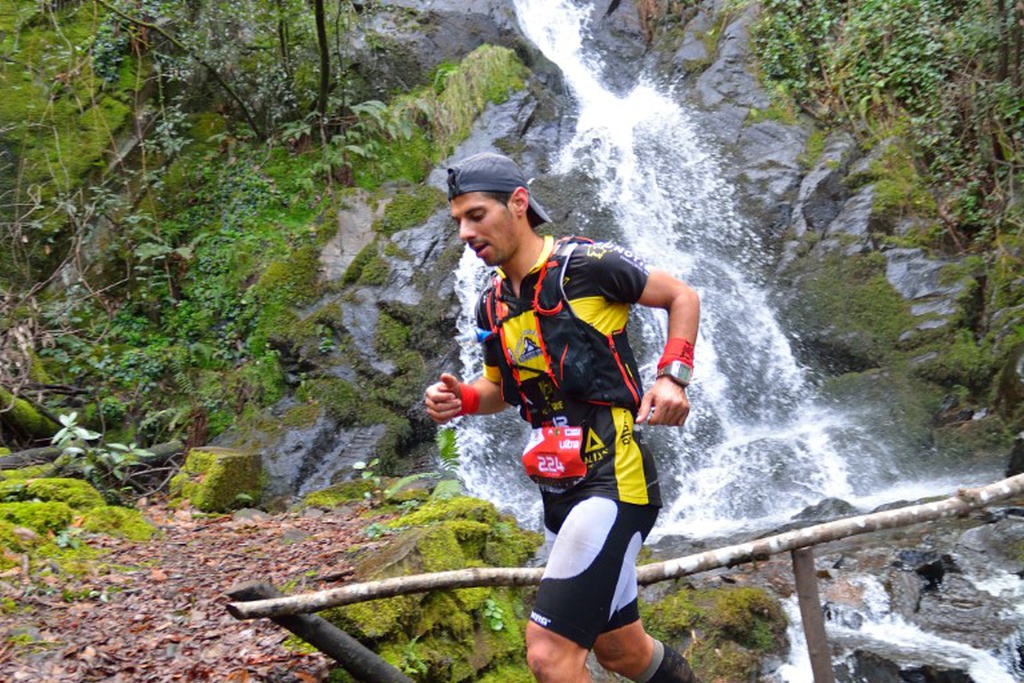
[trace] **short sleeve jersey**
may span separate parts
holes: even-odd
[[[538,342],[537,321],[531,305],[541,268],[553,251],[553,239],[547,236],[540,258],[520,285],[519,295],[515,296],[500,270],[496,285],[500,299],[509,309],[502,327],[507,353],[518,370],[520,395],[529,403],[529,418],[534,427],[553,424],[584,427],[582,460],[588,466],[585,478],[569,490],[541,489],[546,502],[549,497],[600,496],[634,504],[661,506],[660,493],[653,459],[634,433],[634,414],[627,408],[571,400],[564,396],[547,375],[544,355]],[[578,244],[570,256],[562,283],[566,298],[579,319],[606,335],[623,331],[628,321],[631,305],[638,301],[646,285],[648,273],[646,265],[632,253],[613,243]],[[502,382],[498,359],[484,354],[484,376],[498,385]],[[482,308],[477,311],[477,325],[487,329],[486,313]]]

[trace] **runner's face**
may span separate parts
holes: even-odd
[[[518,245],[511,212],[508,206],[481,192],[471,192],[456,197],[450,202],[451,215],[459,229],[459,238],[464,242],[489,266],[499,266],[511,259]]]

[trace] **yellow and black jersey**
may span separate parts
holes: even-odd
[[[588,469],[585,477],[565,490],[549,484],[540,486],[544,496],[603,496],[631,504],[660,506],[661,502],[653,459],[634,434],[634,419],[643,389],[626,333],[630,307],[641,297],[649,274],[643,262],[630,252],[612,244],[573,241],[570,246],[546,236],[542,254],[514,296],[500,269],[481,297],[477,312],[477,326],[494,332],[484,346],[484,377],[502,386],[503,397],[534,427],[553,426],[584,427],[581,456]]]

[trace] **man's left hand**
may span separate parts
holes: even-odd
[[[688,417],[690,406],[686,393],[686,389],[667,377],[662,377],[657,379],[648,391],[644,394],[636,419],[637,424],[646,423],[652,425],[682,426]]]

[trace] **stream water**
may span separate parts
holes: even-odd
[[[602,59],[588,47],[587,25],[593,9],[562,0],[516,0],[522,31],[562,71],[577,109],[575,134],[554,159],[552,175],[583,173],[597,184],[597,196],[615,219],[618,240],[655,267],[666,269],[698,290],[702,298],[701,332],[696,345],[696,380],[689,391],[693,409],[685,429],[648,428],[644,436],[656,447],[666,503],[653,538],[715,539],[772,527],[826,498],[840,498],[866,511],[892,500],[911,500],[989,481],[964,481],[962,472],[922,478],[914,466],[922,454],[901,453],[874,437],[869,418],[855,406],[834,407],[821,398],[805,369],[800,366],[768,302],[766,250],[747,218],[739,214],[715,149],[706,144],[696,121],[669,93],[661,92],[641,76],[629,92],[614,92],[602,82]],[[520,473],[518,444],[522,444],[526,427],[508,410],[505,415],[461,421],[456,427],[462,456],[461,475],[469,491],[512,513],[528,527],[539,519],[539,499],[531,483]],[[664,339],[665,313],[637,310],[641,369],[647,382],[653,378],[654,364]],[[464,332],[471,328],[470,313],[486,274],[477,258],[467,250],[457,271],[457,288],[463,297]],[[802,664],[798,637],[791,662],[777,673],[779,682],[809,681],[809,665]],[[479,372],[479,349],[467,342],[461,352],[467,377]],[[987,673],[976,681],[1003,683],[1011,678]],[[893,632],[896,627],[882,616],[867,620]]]

